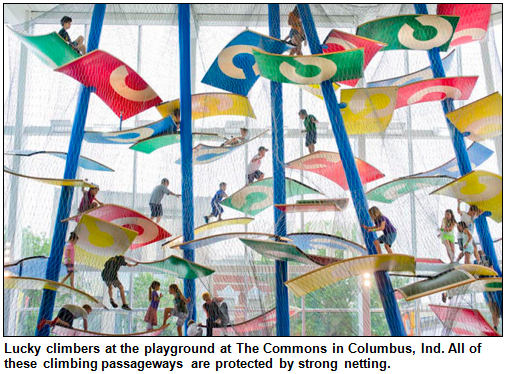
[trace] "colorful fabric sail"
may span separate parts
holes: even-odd
[[[241,225],[245,226],[255,220],[249,217],[243,217],[241,218],[237,218],[225,219],[212,222],[195,228],[194,233],[195,236],[208,231],[223,227],[235,225]],[[166,246],[175,247],[183,243],[183,237],[184,236],[180,235],[167,242],[161,245],[164,247]]]
[[[246,232],[226,232],[228,233],[223,233],[205,237],[186,242],[178,243],[174,245],[170,245],[171,242],[164,244],[163,246],[169,245],[170,248],[185,249],[189,249],[196,250],[203,247],[216,244],[221,242],[238,238],[244,238],[246,237],[257,238],[261,237],[266,238],[274,236],[268,233]]]
[[[369,82],[366,87],[378,87],[397,86],[401,86],[406,85],[424,80],[432,79],[434,76],[432,70],[430,66],[410,74],[405,75],[387,79],[379,81]],[[447,56],[442,59],[443,69],[444,67],[445,72],[449,72],[455,54],[455,50],[452,50]]]
[[[308,199],[301,200],[297,200],[297,204],[329,204],[336,205],[342,210],[346,209],[349,203],[349,199],[347,198],[338,198],[334,199],[318,199],[306,200]]]
[[[105,204],[94,209],[87,211],[86,215],[97,218],[104,221],[109,222],[121,227],[131,230],[136,231],[138,234],[130,246],[130,249],[136,249],[164,239],[168,238],[172,235],[159,225],[147,217],[136,211],[122,206],[111,204]],[[80,216],[70,217],[79,220]]]
[[[438,189],[431,193],[451,197],[462,200],[469,204],[478,206],[481,210],[491,212],[491,218],[497,222],[502,222],[502,177],[496,174],[485,171],[476,170]]]
[[[445,176],[455,178],[460,178],[460,173],[456,158],[455,158],[436,168],[426,172],[415,174],[414,176],[418,177],[441,176]],[[493,153],[493,151],[482,145],[479,143],[475,142],[467,148],[467,152],[470,160],[471,165],[473,169],[485,162]]]
[[[86,214],[80,218],[79,223],[74,231],[80,239],[75,246],[76,250],[76,262],[90,266],[101,270],[106,261],[111,257],[124,254],[137,236],[138,232],[117,225]]]
[[[369,200],[386,203],[391,203],[403,196],[416,191],[430,187],[439,187],[447,184],[455,180],[452,178],[443,176],[425,177],[410,176],[408,177],[399,178],[369,190],[366,195]]]
[[[185,259],[173,255],[164,259],[150,262],[138,262],[139,266],[148,273],[159,274],[169,274],[174,275],[182,279],[194,279],[206,277],[214,273],[215,270]]]
[[[15,276],[35,278],[40,278],[42,279],[46,277],[46,273],[48,257],[44,256],[32,256],[17,261],[4,264],[4,276],[10,275],[11,276]],[[60,267],[59,279],[63,277],[67,274],[67,269],[63,266]]]
[[[209,117],[226,115],[241,116],[253,118],[256,118],[248,98],[239,94],[225,93],[204,93],[192,95],[192,120],[195,120]],[[175,110],[180,109],[180,99],[164,102],[157,106],[157,109],[163,118],[170,116],[175,117]]]
[[[249,184],[222,201],[222,205],[242,212],[253,216],[273,205],[273,178],[264,178],[266,179]],[[290,178],[286,178],[285,182],[286,188],[286,199],[297,195],[320,194],[320,192],[308,186]]]
[[[261,137],[266,134],[269,130],[266,130],[261,133],[245,142],[241,143],[237,145],[229,146],[213,146],[202,144],[200,144],[193,148],[193,164],[198,165],[207,164],[216,161],[251,142]],[[175,162],[180,164],[181,160],[180,159]]]
[[[249,30],[245,30],[238,35],[230,42],[226,46],[220,53],[207,72],[202,81],[202,83],[237,94],[246,96],[259,77],[258,67],[252,54],[253,47],[259,48],[270,53],[281,54],[288,50],[291,46],[281,40],[257,33]]]
[[[160,104],[162,100],[156,93],[136,72],[123,62],[115,57],[106,52],[99,50],[95,50],[71,62],[54,70],[65,74],[73,78],[85,86],[95,88],[94,92],[118,117],[122,116],[123,121],[154,106]]]
[[[319,151],[302,157],[286,164],[287,168],[313,172],[329,179],[336,183],[345,190],[349,189],[342,163],[339,153],[324,151]],[[357,158],[354,159],[356,163],[362,183],[365,184],[384,177],[382,173],[371,165]]]
[[[490,139],[502,134],[502,96],[498,92],[446,114],[446,116],[462,134],[469,134],[468,139],[479,142]]]
[[[454,333],[461,336],[500,336],[485,319],[479,310],[473,309],[436,305],[429,305],[429,306],[445,327]]]
[[[364,49],[357,49],[345,51],[303,56],[292,56],[268,53],[258,49],[254,48],[253,54],[257,63],[259,74],[265,78],[275,82],[305,85],[320,84],[325,81],[330,80],[334,82],[361,78],[363,75]]]
[[[399,87],[397,99],[396,109],[404,107],[408,105],[412,105],[425,102],[438,101],[444,100],[450,98],[456,100],[468,100],[479,76],[473,76],[471,77],[452,77],[431,79],[417,82]]]
[[[406,301],[414,300],[426,296],[448,290],[453,288],[462,286],[475,281],[474,276],[463,270],[452,270],[452,271],[444,273],[434,278],[409,284],[396,290],[402,294],[402,295]]]
[[[258,316],[244,322],[221,328],[213,328],[213,335],[214,331],[228,335],[226,336],[240,335],[255,332],[261,331],[274,328],[276,324],[276,309],[274,308]],[[295,315],[300,312],[299,308],[289,306],[289,316],[291,317]],[[261,334],[265,337],[265,332]]]
[[[437,4],[437,14],[445,16],[460,16],[459,21],[452,39],[450,46],[453,47],[474,41],[481,40],[486,36],[486,34],[490,20],[492,4]]]
[[[502,283],[502,278],[497,278],[487,278],[479,279],[472,283],[468,285],[452,289],[447,292],[449,298],[456,296],[472,294],[477,293],[502,291],[503,281]]]
[[[263,256],[274,260],[301,263],[311,265],[318,265],[323,266],[340,261],[340,259],[313,255],[305,253],[295,246],[295,245],[287,243],[272,241],[247,239],[241,238],[240,240],[248,247]]]
[[[276,204],[275,207],[280,210],[287,213],[293,213],[316,212],[338,212],[344,210],[348,204],[349,199],[345,198],[346,199],[336,199],[314,200],[300,200],[295,204]]]
[[[44,35],[33,36],[21,33],[8,26],[7,26],[13,33],[27,48],[33,54],[43,63],[53,69],[66,64],[80,57],[79,53],[76,51],[55,32]]]
[[[479,265],[473,264],[444,263],[439,259],[430,259],[434,262],[427,261],[429,259],[423,259],[426,260],[422,262],[417,259],[416,268],[416,276],[433,278],[445,273],[455,270],[460,270],[468,273],[472,275],[477,277],[490,276],[497,276],[497,273],[493,269]],[[437,262],[433,261],[437,260]]]
[[[443,52],[447,51],[459,21],[459,17],[451,16],[421,15],[401,15],[378,19],[359,25],[357,29],[357,35],[385,43],[388,45],[383,48],[383,51],[392,50],[430,50],[437,47]]]
[[[351,34],[338,30],[333,29],[324,40],[323,44],[323,52],[326,53],[339,52],[347,50],[362,48],[364,49],[364,62],[363,69],[365,70],[372,59],[380,50],[386,46],[386,44],[381,42],[361,37],[357,35]],[[357,85],[358,79],[339,82],[353,87]]]
[[[157,329],[140,332],[136,333],[126,334],[112,334],[97,332],[89,331],[73,328],[72,329],[56,325],[51,330],[51,334],[59,336],[68,337],[125,337],[130,336],[137,337],[141,337],[145,336],[150,337],[155,337],[160,335],[169,326],[167,325],[163,326]]]
[[[42,279],[27,277],[4,276],[4,284],[3,282],[4,289],[29,290],[51,290],[60,293],[70,294],[71,297],[88,304],[94,308],[102,308],[107,309],[101,302],[91,295],[77,289],[58,282],[51,281],[46,279]]]
[[[171,116],[147,125],[121,131],[103,132],[86,131],[83,139],[90,143],[109,144],[131,144],[163,134],[169,133],[174,133],[178,130]]]
[[[413,273],[415,269],[415,257],[399,254],[389,254],[387,255],[375,255],[365,256],[348,259],[332,264],[323,267],[287,281],[285,284],[297,297],[301,297],[307,294],[323,288],[344,279],[360,275],[366,273],[372,273],[378,271],[399,271]]]
[[[315,233],[292,233],[285,236],[293,241],[292,243],[302,250],[306,251],[323,249],[331,252],[337,250],[343,251],[348,250],[354,250],[361,254],[367,254],[366,248],[359,244],[337,236],[327,234]]]
[[[347,89],[341,90],[341,102],[346,103],[347,107],[341,110],[344,122],[348,135],[374,133],[384,131],[391,121],[396,106],[398,87],[379,87],[377,88]]]
[[[15,172],[8,168],[4,164],[4,172],[15,176],[29,179],[43,183],[52,185],[57,186],[82,187],[95,187],[95,185],[82,180],[60,179],[49,178],[30,176],[18,173]]]
[[[43,154],[53,156],[65,160],[67,159],[67,152],[47,151],[40,151],[18,150],[14,150],[6,153],[4,155],[21,156],[28,157],[36,155]],[[100,171],[113,172],[114,170],[109,167],[91,159],[80,155],[78,162],[78,166],[84,169],[89,170]]]
[[[180,134],[173,134],[161,135],[149,138],[136,143],[130,147],[130,149],[144,153],[149,154],[157,150],[167,146],[180,143]],[[226,140],[217,134],[207,133],[192,133],[192,141],[213,141],[222,142]]]

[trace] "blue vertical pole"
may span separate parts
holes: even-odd
[[[360,224],[368,226],[374,226],[368,213],[368,205],[367,201],[356,165],[342,117],[339,109],[339,105],[332,87],[332,83],[330,80],[322,83],[321,86],[332,127],[353,201]],[[385,272],[375,272],[375,277],[389,327],[392,336],[406,336],[405,330],[394,294],[389,275]],[[312,54],[321,54],[322,50],[314,22],[309,5],[305,4],[299,4],[298,7],[305,32]],[[375,232],[370,233],[363,229],[362,231],[369,254],[377,254],[373,241],[377,239]]]
[[[72,187],[66,187],[62,187],[54,230],[49,259],[47,263],[46,276],[48,280],[58,281],[68,222],[60,222],[69,216],[74,191]],[[89,101],[93,87],[86,87],[81,84],[69,145],[64,174],[64,179],[75,179],[84,135],[84,129],[86,121]],[[88,45],[88,51],[90,52],[98,48],[106,8],[106,4],[95,4],[92,17]],[[55,291],[44,289],[41,304],[39,310],[38,320],[37,324],[43,319],[50,320],[52,317],[56,295]],[[42,330],[35,332],[36,336],[49,336],[49,326],[45,326]]]
[[[282,83],[270,81],[271,93],[271,110],[272,136],[273,184],[274,204],[286,204],[286,197],[284,161],[283,107],[282,94]],[[290,331],[288,291],[284,283],[288,280],[287,261],[275,261],[276,297],[276,326],[277,336],[290,336]],[[279,4],[268,4],[269,36],[280,39],[280,13]],[[286,236],[286,213],[274,208],[275,235],[280,236]]]
[[[194,240],[193,194],[193,179],[192,126],[191,80],[190,17],[190,8],[189,4],[178,4],[179,43],[180,67],[180,106],[181,124],[180,128],[181,138],[181,150],[182,160],[181,164],[182,180],[182,205],[183,237],[184,241]],[[189,311],[189,319],[196,319],[196,301],[195,280],[184,280],[184,292],[185,296],[191,298],[191,307]],[[194,261],[194,250],[190,249],[183,249],[184,258],[190,261]]]
[[[493,242],[485,215],[481,215],[475,220],[475,224],[482,248],[491,261],[495,271],[502,277],[502,273],[495,251]],[[471,172],[472,168],[465,144],[464,137],[448,119],[446,119],[460,172],[462,176]],[[446,77],[442,62],[439,48],[434,48],[428,51],[431,67],[433,72],[434,78]],[[455,110],[454,106],[453,99],[447,99],[441,102],[445,114]],[[428,12],[426,4],[414,4],[415,10],[418,14],[428,14]],[[494,298],[498,305],[502,316],[502,292],[494,292]]]

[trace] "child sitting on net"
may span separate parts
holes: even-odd
[[[203,336],[203,330],[200,324],[198,324],[192,319],[190,319],[187,324],[187,336]]]
[[[58,33],[71,47],[81,55],[86,55],[86,47],[84,44],[84,37],[80,36],[74,41],[71,40],[67,31],[71,26],[72,22],[72,18],[68,16],[64,16],[61,20],[62,29]]]
[[[240,131],[240,136],[234,137],[228,140],[221,145],[222,146],[235,146],[246,142],[249,138],[249,130],[246,128],[241,128]]]

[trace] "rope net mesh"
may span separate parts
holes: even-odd
[[[244,220],[196,231],[195,239],[230,233],[244,233],[195,248],[196,300],[190,300],[188,306],[197,305],[196,323],[208,324],[201,294],[208,292],[228,307],[228,328],[214,328],[213,335],[275,335],[275,279],[274,260],[279,252],[262,255],[238,240],[242,238],[274,241],[273,187],[265,181],[273,176],[270,81],[255,73],[253,54],[226,55],[218,64],[218,56],[238,35],[247,31],[269,38],[267,6],[254,4],[236,5],[200,4],[191,6],[192,74],[193,112],[193,209],[195,228],[204,225],[213,208],[211,202],[223,181],[227,184],[222,219],[254,217],[247,225]],[[8,30],[8,93],[4,102],[4,150],[9,151],[51,151],[67,153],[81,83],[93,77],[107,77],[121,62],[134,71],[124,82],[138,90],[148,86],[164,103],[179,99],[179,62],[177,6],[168,4],[108,4],[98,49],[115,58],[101,59],[85,69],[75,69],[72,77],[49,67]],[[88,330],[108,334],[130,334],[146,331],[145,313],[149,305],[148,288],[155,279],[162,284],[157,328],[162,326],[164,308],[174,306],[167,286],[177,284],[183,290],[183,276],[190,276],[189,265],[181,262],[155,267],[152,263],[174,256],[183,257],[183,250],[163,244],[183,234],[182,201],[176,195],[163,196],[160,226],[173,236],[133,249],[124,246],[124,257],[142,263],[136,267],[122,267],[118,273],[131,311],[112,308],[101,271],[110,251],[96,253],[86,240],[77,244],[74,287],[89,296],[58,290],[53,317],[63,305],[90,303],[89,295],[98,302],[89,318]],[[130,212],[116,211],[113,218],[96,217],[139,232],[138,242],[156,230],[149,224],[151,191],[165,178],[169,178],[168,190],[181,195],[181,146],[173,130],[162,129],[160,134],[167,137],[166,145],[148,154],[129,149],[137,136],[125,135],[112,142],[83,141],[80,154],[114,169],[114,173],[80,168],[75,178],[99,185],[98,201],[126,207],[148,217],[134,222]],[[437,92],[430,91],[427,101],[394,109],[387,130],[348,136],[355,157],[377,169],[384,176],[363,184],[365,192],[391,181],[434,169],[456,157]],[[284,168],[287,179],[286,204],[310,200],[315,209],[285,214],[289,244],[298,243],[292,233],[314,233],[314,243],[296,245],[304,254],[342,260],[365,256],[364,241],[350,191],[312,168],[310,161],[302,168]],[[291,335],[384,336],[390,333],[373,273],[364,265],[355,275],[300,297],[289,291]],[[61,188],[4,172],[4,252],[4,275],[43,279],[51,245]],[[369,207],[377,206],[397,229],[397,238],[392,247],[394,253],[451,262],[439,233],[446,209],[451,209],[459,222],[456,199],[430,193],[445,184],[422,186],[400,197],[398,186],[384,194],[395,199],[390,203],[369,200]],[[318,120],[316,150],[339,153],[324,101],[297,84],[284,84],[283,89],[284,160],[285,164],[309,155],[299,111],[304,109]],[[468,99],[454,101],[456,109],[502,90],[502,68],[494,38],[495,28],[490,27],[485,38],[441,52],[442,59],[454,52],[446,77],[479,76]],[[428,305],[435,304],[479,310],[490,324],[496,326],[482,292],[454,295],[443,304],[440,292],[411,301],[397,300],[408,335],[454,335],[451,326],[463,321],[440,321]],[[382,17],[416,14],[411,4],[360,5],[314,4],[311,9],[321,44],[333,29],[355,35],[358,25]],[[369,83],[410,74],[431,66],[425,50],[389,50],[375,54],[355,88],[342,83],[336,94],[338,99],[349,89],[364,90],[362,105],[353,110],[369,110],[375,98],[366,89]],[[34,335],[42,293],[37,281],[24,280],[12,288],[4,288],[4,334],[12,336]],[[110,88],[102,96],[91,94],[85,131],[106,132],[135,129],[161,120],[163,114],[154,104],[123,120],[107,103],[111,98]],[[60,18],[70,16],[73,21],[68,35],[74,40],[81,34],[87,43],[93,5],[63,4],[13,28],[17,34],[37,36],[60,31]],[[62,178],[66,161],[46,152],[30,156],[4,156],[4,166],[27,177]],[[501,135],[479,143],[495,153],[472,167],[501,174]],[[220,89],[230,83],[227,74],[214,74],[209,82],[203,78],[219,66],[234,66],[252,82],[244,94],[238,83],[230,90]],[[266,180],[246,186],[248,165],[262,146],[268,149],[259,167]],[[289,261],[288,276],[290,280],[322,267],[315,262],[297,260]],[[289,16],[296,4],[281,4],[280,39],[290,38]],[[394,289],[425,279],[395,275],[390,276]],[[281,53],[292,46],[278,40],[275,45],[261,44],[268,53]],[[343,174],[342,163],[322,158],[331,175]],[[493,240],[502,238],[502,224],[487,218]],[[327,210],[327,199],[350,199],[344,209]],[[83,193],[75,187],[70,216],[76,215]],[[239,135],[244,127],[249,133],[232,147],[222,144]],[[340,238],[359,244],[363,250],[339,247]],[[174,317],[161,335],[177,335]],[[495,252],[502,267],[502,240],[495,242]],[[373,106],[369,116],[379,122],[383,112]],[[77,221],[70,220],[65,239],[77,228]],[[310,55],[309,47],[302,42],[302,55]],[[436,5],[430,5],[429,14],[436,14]],[[116,288],[113,295],[117,303],[121,298]],[[151,130],[134,133],[149,137]],[[60,280],[66,275],[66,267],[62,265]],[[468,212],[468,204],[461,203],[461,210]],[[205,267],[215,271],[210,275],[204,274]],[[215,94],[234,93],[224,98]],[[177,121],[173,108],[168,113]],[[74,327],[83,328],[79,319]],[[460,251],[455,243],[455,258]],[[134,72],[145,82],[139,83]],[[465,138],[467,148],[473,143]],[[316,234],[329,234],[323,239]]]

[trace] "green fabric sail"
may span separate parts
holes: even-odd
[[[394,50],[428,50],[439,47],[442,52],[446,52],[448,49],[460,17],[450,16],[422,15],[403,15],[391,17],[383,18],[368,22],[358,26],[357,31],[357,35],[378,41],[388,44],[381,51]]]
[[[248,185],[227,198],[220,204],[253,216],[273,205],[273,178],[268,178]],[[319,191],[297,181],[289,178],[285,178],[286,188],[286,198],[292,197],[298,195],[321,194]]]
[[[303,56],[291,56],[270,54],[257,49],[253,49],[253,54],[257,63],[260,75],[272,81],[283,83],[301,84],[304,85],[319,84],[329,79],[335,82],[360,78],[363,76],[364,53],[364,49],[356,49],[340,52],[336,52],[324,54]]]
[[[79,53],[76,51],[55,32],[49,34],[37,36],[28,35],[20,33],[11,28],[11,30],[14,34],[27,48],[31,52],[45,64],[51,68],[54,69],[66,64],[80,57]]]
[[[442,177],[415,177],[411,176],[397,179],[384,184],[370,190],[366,195],[368,200],[386,203],[390,203],[407,194],[429,187],[438,187],[443,186],[453,181],[455,178],[440,176]]]

